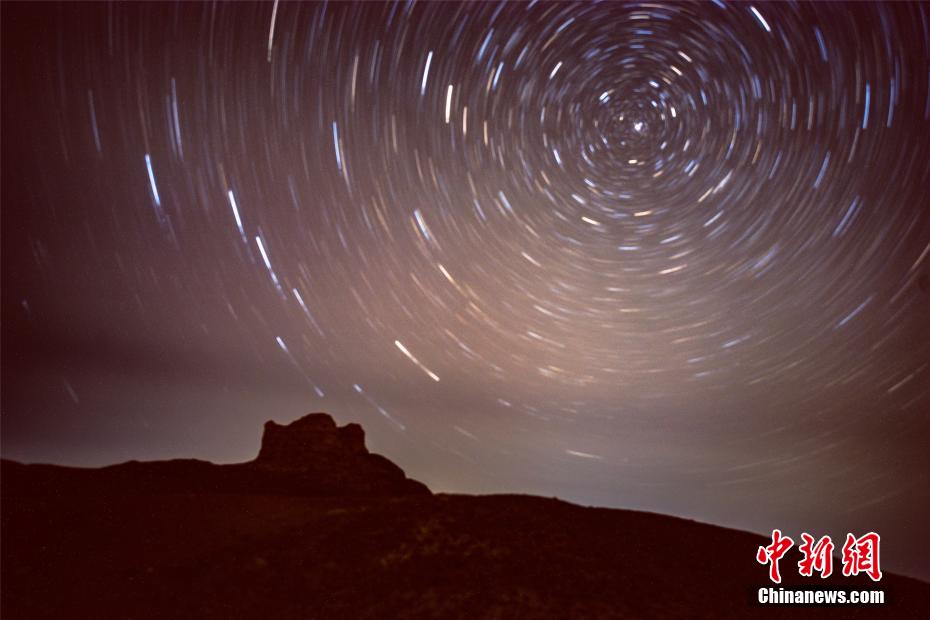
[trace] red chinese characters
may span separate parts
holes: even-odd
[[[798,550],[803,554],[802,560],[798,562],[800,576],[812,576],[814,569],[820,573],[821,578],[825,578],[832,574],[833,568],[833,559],[832,552],[834,548],[834,544],[829,536],[823,536],[815,545],[813,536],[803,532],[801,536],[803,541]]]
[[[880,569],[879,552],[880,535],[874,532],[870,532],[857,539],[852,533],[847,534],[846,541],[842,548],[843,576],[856,575],[863,571],[874,581],[880,581],[882,574]]]
[[[769,572],[771,581],[775,583],[780,583],[781,579],[779,568],[779,561],[789,549],[793,546],[794,542],[790,537],[783,537],[780,530],[774,529],[772,535],[772,543],[765,547],[759,546],[756,559],[761,564],[770,564]]]
[[[870,532],[858,538],[852,533],[847,534],[842,550],[842,574],[847,577],[865,573],[874,581],[879,581],[882,577],[880,566],[880,535],[874,532]],[[830,536],[824,536],[818,540],[807,532],[801,534],[801,544],[797,547],[802,557],[797,563],[800,576],[811,578],[816,570],[822,579],[830,576],[833,572],[833,553],[835,546]],[[756,557],[757,562],[763,565],[769,565],[769,579],[775,583],[782,583],[779,562],[795,543],[791,537],[783,535],[778,528],[772,532],[772,542],[768,546],[759,546]]]

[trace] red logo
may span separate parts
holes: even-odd
[[[842,550],[843,576],[856,575],[864,571],[873,581],[879,581],[882,576],[879,561],[879,552],[880,536],[874,532],[870,532],[857,539],[852,533],[847,534],[847,538]]]
[[[879,581],[882,576],[879,557],[880,535],[874,532],[870,532],[858,538],[849,532],[842,548],[842,574],[847,577],[865,573],[874,581]],[[833,573],[833,551],[835,547],[830,536],[825,536],[816,541],[813,536],[805,532],[801,534],[802,542],[798,548],[803,557],[798,563],[799,574],[808,578],[816,571],[824,579]],[[795,543],[789,536],[783,536],[780,530],[776,529],[772,533],[772,542],[768,546],[759,546],[756,557],[757,562],[763,565],[769,565],[769,579],[775,583],[782,583],[779,562]]]
[[[833,568],[833,559],[832,552],[834,548],[834,544],[829,536],[824,536],[815,544],[812,536],[804,532],[801,536],[804,542],[798,547],[804,557],[798,564],[799,568],[799,574],[803,576],[812,576],[814,570],[820,572],[821,578],[825,578],[832,574]]]
[[[782,537],[781,530],[775,529],[772,534],[772,543],[766,547],[759,547],[756,558],[759,563],[764,565],[770,562],[770,570],[769,572],[770,580],[776,583],[780,583],[781,579],[779,568],[779,561],[786,552],[793,546],[794,542],[790,537]]]

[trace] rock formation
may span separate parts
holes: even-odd
[[[294,476],[309,485],[324,484],[328,495],[399,495],[429,493],[428,489],[419,482],[407,479],[403,471],[388,459],[371,453],[366,448],[363,428],[356,423],[338,427],[332,417],[324,413],[312,413],[284,426],[269,421],[265,424],[259,456],[246,466],[263,473]]]

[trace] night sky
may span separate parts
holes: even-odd
[[[535,493],[584,503],[649,510],[763,532],[882,535],[882,568],[930,577],[930,42],[930,5],[912,4],[332,4],[16,4],[2,3],[2,445],[4,458],[81,465],[191,456],[222,462],[249,460],[257,451],[262,423],[321,410],[365,426],[369,445],[438,491]]]

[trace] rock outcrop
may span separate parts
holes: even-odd
[[[339,428],[332,417],[325,413],[311,413],[287,425],[280,425],[271,420],[265,423],[260,452],[254,463],[260,466],[276,469],[289,470],[303,470],[322,461],[338,461],[369,454],[365,445],[364,430],[357,424],[349,424]]]
[[[425,485],[407,478],[402,470],[391,461],[379,455],[372,454],[366,449],[364,431],[360,425],[352,423],[338,428],[332,417],[325,413],[312,413],[286,425],[280,425],[272,421],[266,422],[259,456],[248,465],[263,473],[293,476],[310,485],[324,485],[330,494],[367,495],[400,495],[429,493]]]

